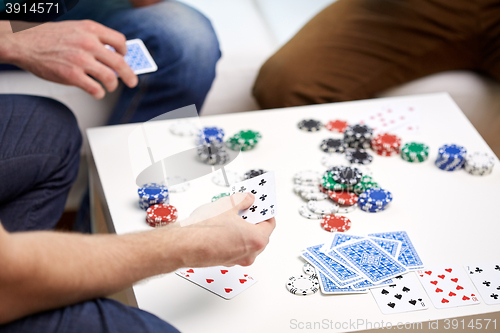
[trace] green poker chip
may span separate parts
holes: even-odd
[[[325,189],[330,190],[338,191],[341,190],[345,190],[349,191],[353,190],[353,186],[345,184],[341,184],[334,181],[333,178],[333,173],[331,172],[326,172],[323,176],[321,180],[321,184]]]
[[[248,130],[242,130],[228,139],[226,142],[226,146],[233,150],[240,150],[245,151],[253,149],[257,144],[262,137],[260,133],[256,131]]]
[[[363,176],[360,182],[354,186],[354,190],[355,194],[359,195],[365,191],[369,189],[378,188],[380,188],[379,184],[374,181],[372,177],[368,176]]]
[[[220,194],[213,197],[212,196],[211,202],[214,202],[222,198],[223,197],[230,196],[230,193],[226,193],[228,192],[224,193],[220,193]]]
[[[410,142],[405,144],[401,151],[400,155],[403,160],[414,163],[418,163],[423,162],[428,159],[429,153],[429,146],[423,143],[414,142]]]

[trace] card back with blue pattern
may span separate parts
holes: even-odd
[[[369,236],[387,239],[391,239],[399,241],[402,243],[400,251],[398,257],[398,261],[404,265],[410,270],[415,270],[423,268],[424,265],[417,252],[406,231],[396,231],[394,232],[389,232],[377,233],[369,234]]]

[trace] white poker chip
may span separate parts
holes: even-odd
[[[307,192],[305,191],[300,193],[301,197],[306,200],[314,200],[318,201],[327,199],[329,196],[327,194],[320,191],[319,192],[319,187],[317,192]]]
[[[168,187],[169,192],[173,193],[177,193],[186,191],[190,187],[190,183],[188,182],[186,178],[181,177],[177,176],[173,176],[171,177],[167,177],[167,181],[169,185]],[[175,185],[170,185],[171,184],[177,184]]]
[[[323,215],[314,213],[309,210],[306,204],[299,206],[299,211],[300,215],[309,219],[322,219],[323,217]]]
[[[356,205],[346,206],[343,205],[339,206],[339,208],[337,212],[339,214],[344,214],[349,213],[354,211],[358,205],[354,204]]]
[[[300,194],[304,192],[311,193],[320,192],[319,186],[317,185],[294,185],[293,189],[295,193],[300,195]]]
[[[304,171],[297,172],[294,176],[294,180],[296,183],[305,184],[310,184],[308,183],[315,184],[319,184],[321,180],[321,173],[316,171],[308,170]]]
[[[337,213],[338,209],[339,209],[339,205],[330,200],[324,200],[318,201],[314,200],[310,200],[307,205],[307,208],[312,212],[316,214],[328,215]]]
[[[308,263],[304,263],[303,268],[304,273],[310,276],[315,275],[316,273],[315,267]]]
[[[196,124],[191,121],[185,120],[179,120],[174,123],[170,126],[170,130],[173,134],[181,136],[192,136],[198,133],[199,129],[197,128]]]
[[[329,168],[336,166],[350,166],[350,164],[347,160],[343,154],[333,153],[335,154],[329,154],[322,157],[321,162],[324,167]]]
[[[492,172],[495,162],[494,157],[486,153],[476,152],[472,153],[468,153],[465,158],[464,169],[469,173],[473,175],[480,176],[488,175]]]
[[[226,181],[223,175],[222,170],[218,170],[214,175],[212,178],[213,183],[219,186],[229,187],[231,185],[239,182],[243,179],[242,178],[240,174],[234,171],[229,170],[225,170],[227,180],[229,184],[226,184]]]
[[[295,295],[300,295],[304,296],[309,295],[316,293],[319,289],[319,282],[317,278],[312,276],[307,276],[301,275],[297,277],[293,276],[289,278],[286,284],[287,290],[291,293]]]

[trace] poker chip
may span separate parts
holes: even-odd
[[[295,183],[300,184],[306,185],[309,184],[313,185],[314,184],[319,184],[321,179],[321,173],[314,171],[310,170],[306,170],[298,172],[294,175],[294,179]]]
[[[391,156],[398,153],[401,145],[401,138],[395,135],[386,133],[382,133],[373,138],[371,142],[371,146],[373,150],[379,155],[384,156]]]
[[[224,130],[222,128],[214,127],[204,127],[203,129],[198,132],[197,143],[199,145],[201,145],[205,143],[209,144],[213,142],[223,143],[224,134]]]
[[[348,185],[355,185],[361,180],[362,176],[361,172],[356,168],[352,167],[339,167],[339,168],[331,173],[332,175],[332,179],[337,183]]]
[[[315,267],[308,263],[304,263],[303,268],[304,273],[310,276],[315,275],[316,273]]]
[[[298,128],[304,131],[311,132],[319,131],[321,129],[322,125],[322,124],[320,121],[312,119],[307,119],[300,121],[298,124]]]
[[[262,169],[252,169],[250,170],[244,174],[243,179],[246,180],[256,177],[257,177],[265,173],[266,173],[266,171]]]
[[[376,188],[372,189],[368,189],[359,195],[359,201],[363,203],[369,204],[368,209],[372,205],[380,207],[386,205],[392,201],[393,199],[391,192],[380,188]]]
[[[148,208],[147,211],[146,221],[150,226],[157,227],[164,226],[168,224],[173,223],[177,220],[178,214],[177,210],[174,206],[166,204],[157,204]]]
[[[337,215],[327,215],[329,216],[325,216],[321,222],[321,225],[326,231],[331,232],[344,232],[350,229],[351,225],[351,221],[347,218],[343,216]]]
[[[224,193],[221,193],[218,195],[212,197],[211,202],[214,202],[222,198],[223,197],[230,196],[230,193],[226,193],[228,192]]]
[[[246,151],[253,149],[257,144],[262,137],[260,133],[256,131],[250,130],[241,131],[234,135],[226,141],[226,145],[231,149],[237,151],[241,150]]]
[[[329,153],[343,153],[345,150],[345,144],[343,140],[341,139],[328,138],[328,139],[323,140],[320,145],[320,149],[324,152]]]
[[[319,191],[319,188],[317,192],[310,192],[304,191],[306,192],[300,192],[301,197],[306,200],[314,200],[319,201],[327,199],[329,196],[325,193]]]
[[[360,164],[355,164],[354,166],[360,171],[363,176],[373,176],[373,171],[368,166]]]
[[[321,185],[324,189],[337,191],[340,190],[352,190],[353,188],[351,185],[341,184],[333,180],[332,172],[327,172],[323,175]]]
[[[214,142],[204,144],[197,147],[197,151],[199,159],[204,163],[211,165],[218,165],[226,163],[229,159],[229,154],[227,153],[223,144],[214,141]]]
[[[423,162],[428,159],[429,153],[429,146],[423,143],[414,142],[410,142],[405,144],[401,150],[400,156],[401,156],[403,160],[410,162],[415,163]]]
[[[307,205],[306,204],[299,206],[299,213],[300,215],[309,219],[322,219],[323,217],[323,215],[314,213],[309,210]]]
[[[380,186],[374,181],[372,177],[368,176],[363,176],[360,182],[354,186],[354,187],[353,191],[358,195],[369,189],[376,188],[380,188]]]
[[[355,193],[343,191],[328,191],[328,196],[335,202],[339,204],[347,206],[351,206],[356,204],[358,200],[358,196]]]
[[[307,205],[307,208],[312,212],[316,214],[325,215],[333,214],[337,212],[339,207],[337,204],[330,200],[321,200],[323,201],[310,200]]]
[[[229,170],[225,170],[225,172],[227,179],[227,184],[223,174],[222,170],[218,170],[214,175],[212,178],[212,182],[217,185],[220,186],[228,187],[233,184],[240,182],[242,178],[240,174],[234,171]]]
[[[178,193],[186,191],[190,187],[190,183],[188,182],[186,178],[178,176],[170,176],[166,178],[169,185],[169,192],[174,193]]]
[[[438,156],[434,164],[440,169],[446,171],[455,171],[460,169],[463,165],[465,161],[465,157],[467,153],[467,151],[464,147],[453,144],[449,145],[444,145],[438,149]]]
[[[491,174],[495,163],[495,158],[487,153],[477,152],[473,152],[475,153],[470,153],[466,155],[465,160],[464,167],[467,172],[473,175],[479,176],[483,176]]]
[[[354,205],[348,206],[340,205],[337,213],[340,214],[347,214],[356,210],[357,206],[358,205]]]
[[[335,153],[336,154],[330,154],[326,155],[321,158],[321,164],[327,168],[330,168],[336,166],[349,166],[351,162],[347,161],[347,160],[343,154],[339,154]]]
[[[364,149],[348,149],[346,152],[345,157],[348,162],[355,164],[361,164],[365,165],[370,163],[373,161],[373,157]]]
[[[373,135],[373,131],[369,126],[358,124],[354,124],[356,125],[349,126],[345,129],[344,134],[344,140],[349,147],[354,148],[359,148],[366,149],[370,148],[371,144],[371,140]]]
[[[155,183],[149,183],[144,185],[138,189],[139,201],[139,207],[144,210],[147,210],[151,206],[155,204],[168,203],[169,199],[169,192],[167,187],[161,184]]]
[[[302,193],[310,193],[321,192],[319,187],[318,186],[313,184],[309,185],[305,185],[297,184],[293,187],[295,193],[300,195]]]
[[[196,135],[199,131],[199,130],[194,122],[186,120],[180,120],[175,122],[170,126],[170,130],[174,135],[183,136],[191,136]]]
[[[364,204],[362,201],[358,201],[358,205],[361,210],[365,212],[372,213],[376,213],[381,212],[385,210],[387,206],[378,207],[374,207],[368,204]]]
[[[312,276],[307,276],[301,275],[297,277],[293,276],[289,278],[286,284],[287,290],[291,293],[295,295],[300,295],[304,296],[309,295],[316,293],[319,289],[319,283],[317,278]]]
[[[346,121],[340,120],[332,120],[334,121],[329,121],[325,126],[326,129],[330,131],[340,133],[344,133],[345,129],[348,127],[348,123]]]

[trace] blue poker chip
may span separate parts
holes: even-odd
[[[391,202],[393,199],[392,193],[388,191],[381,188],[371,188],[373,189],[368,189],[359,195],[359,200],[362,204],[364,203],[380,207],[384,206]]]
[[[168,189],[166,186],[156,183],[148,183],[139,188],[138,191],[139,198],[142,200],[152,200],[150,199],[157,200],[162,200],[166,198],[168,198]]]
[[[365,212],[373,213],[377,213],[383,211],[387,208],[387,204],[386,206],[378,207],[373,207],[369,208],[367,207],[371,205],[369,204],[364,204],[358,201],[358,204],[361,210]]]
[[[444,145],[438,149],[438,158],[450,160],[448,159],[456,159],[454,158],[464,159],[466,155],[467,151],[463,146],[455,145],[456,144],[453,144],[449,145]]]
[[[223,142],[223,139],[225,134],[223,129],[222,128],[214,127],[204,127],[198,134],[198,144],[206,143],[219,142]]]

